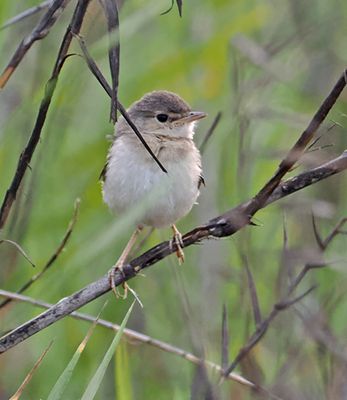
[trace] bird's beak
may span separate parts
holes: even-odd
[[[182,123],[188,123],[199,120],[206,117],[208,115],[204,112],[196,111],[191,111],[188,116],[181,118],[175,121],[175,122]]]

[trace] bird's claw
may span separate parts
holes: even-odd
[[[169,245],[172,252],[176,246],[176,255],[178,259],[180,265],[182,265],[183,264],[185,260],[185,256],[183,250],[184,244],[183,242],[181,233],[177,230],[177,228],[173,226],[174,235],[172,239],[170,240]]]
[[[125,292],[121,293],[115,283],[115,279],[116,273],[119,271],[125,278],[125,275],[123,269],[123,265],[118,263],[110,270],[109,275],[109,280],[111,288],[117,299],[120,298],[124,300],[127,298],[128,290],[130,288],[128,284],[124,281],[122,284],[124,291]]]

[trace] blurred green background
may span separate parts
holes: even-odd
[[[200,123],[195,139],[199,144],[218,111],[224,114],[202,157],[207,188],[202,188],[198,206],[177,225],[184,233],[253,195],[271,175],[283,156],[305,127],[346,66],[347,3],[341,1],[255,0],[190,0],[183,3],[183,18],[179,18],[176,6],[168,15],[159,15],[170,6],[170,1],[127,0],[121,5],[120,16],[121,57],[119,98],[126,107],[146,92],[156,89],[167,89],[178,93],[196,109],[206,111],[210,117]],[[340,174],[275,204],[258,214],[255,220],[259,226],[246,228],[230,239],[205,241],[202,245],[186,248],[186,263],[180,268],[174,256],[162,261],[131,282],[145,306],[142,310],[137,304],[127,326],[201,356],[202,348],[207,359],[220,363],[221,324],[222,304],[227,305],[230,331],[230,359],[234,357],[255,329],[245,270],[246,259],[253,273],[263,314],[267,314],[286,291],[285,268],[296,274],[305,263],[326,259],[329,267],[311,272],[302,284],[298,294],[315,282],[320,286],[299,305],[282,313],[272,324],[266,336],[236,371],[263,385],[284,399],[342,399],[346,389],[347,358],[346,345],[346,237],[341,235],[335,239],[324,256],[320,253],[313,234],[311,214],[315,215],[323,238],[346,213],[346,176]],[[1,237],[18,242],[38,267],[34,270],[18,252],[7,244],[0,245],[1,288],[15,291],[45,264],[60,243],[72,215],[75,199],[81,199],[78,221],[68,244],[51,269],[25,294],[53,303],[103,275],[117,259],[132,230],[130,219],[112,215],[102,201],[98,177],[104,163],[113,128],[109,121],[109,98],[90,73],[81,57],[69,57],[64,65],[41,138],[17,200]],[[218,385],[219,377],[208,371],[213,395],[204,390],[205,381],[195,366],[176,356],[145,345],[124,340],[121,349],[123,356],[115,358],[97,395],[97,399],[250,399],[258,396],[231,380]],[[2,92],[0,98],[0,193],[2,198],[13,176],[19,156],[29,137],[62,38],[76,2],[72,1],[46,38],[34,44]],[[0,356],[0,400],[13,394],[51,339],[55,343],[23,394],[24,399],[45,399],[88,329],[88,323],[66,318]],[[347,94],[346,90],[319,132],[324,136],[316,147],[324,147],[306,155],[296,173],[339,155],[346,146],[346,110]],[[79,399],[115,334],[98,326],[83,354],[67,390],[66,399]],[[82,33],[92,54],[109,79],[105,20],[97,1],[93,1],[84,20]],[[0,32],[1,70],[5,67],[21,39],[29,32],[38,19],[38,14]],[[37,315],[41,310],[28,304],[14,303],[1,310],[0,328],[4,332]],[[102,314],[103,318],[120,324],[132,300],[120,301],[110,294],[81,309],[96,316],[107,297],[109,302]],[[37,1],[0,1],[0,25]],[[172,231],[165,230],[153,233],[142,251],[170,237]],[[123,372],[125,390],[120,393],[115,372],[117,368]],[[287,250],[283,251],[284,224],[288,238]],[[78,44],[74,43],[70,52],[81,53]]]

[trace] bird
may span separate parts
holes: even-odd
[[[201,185],[205,183],[202,170],[201,155],[193,140],[197,121],[208,116],[205,112],[192,110],[188,103],[175,93],[164,90],[156,90],[148,93],[131,105],[127,111],[131,120],[136,126],[155,155],[164,166],[168,173],[163,172],[139,140],[126,120],[121,115],[115,125],[115,132],[112,143],[108,152],[106,163],[101,173],[103,200],[112,212],[120,215],[137,206],[147,198],[151,199],[144,204],[141,215],[135,220],[136,228],[113,269],[111,280],[111,287],[115,289],[114,279],[117,269],[122,272],[122,268],[141,230],[146,226],[157,228],[171,227],[173,231],[173,237],[170,243],[171,248],[175,247],[177,256],[180,264],[184,262],[182,235],[174,224],[190,212],[199,195]]]

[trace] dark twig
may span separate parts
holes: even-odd
[[[189,246],[209,237],[222,237],[231,235],[247,225],[250,219],[249,212],[253,215],[257,210],[278,199],[346,169],[347,165],[347,150],[340,157],[312,170],[299,175],[279,185],[279,181],[287,169],[291,167],[299,155],[294,151],[298,146],[300,155],[304,150],[304,145],[307,141],[308,136],[312,135],[312,124],[317,130],[319,123],[323,122],[328,110],[332,107],[345,84],[344,74],[339,80],[333,91],[328,96],[310,124],[301,137],[282,162],[277,172],[256,196],[249,201],[245,202],[210,221],[205,225],[195,228],[182,237],[183,248]],[[0,339],[0,353],[5,351],[84,305],[97,298],[110,290],[109,273],[71,295],[61,300],[48,310],[17,328]],[[121,273],[116,274],[114,283],[117,286],[137,275],[141,270],[149,267],[175,251],[168,240],[154,247],[124,266]]]
[[[21,21],[30,16],[31,16],[48,7],[52,4],[54,0],[45,0],[40,4],[36,6],[30,8],[24,11],[13,17],[4,23],[0,28],[0,30],[2,30],[16,23]]]
[[[210,138],[211,137],[220,121],[222,114],[221,112],[218,112],[211,125],[204,137],[204,138],[200,146],[199,145],[199,149],[202,155],[204,153],[206,146]]]
[[[306,275],[307,273],[308,272],[313,269],[323,268],[327,266],[327,263],[326,263],[322,262],[324,263],[306,264],[293,281],[290,285],[289,288],[288,293],[291,294],[295,290]]]
[[[229,338],[228,323],[228,319],[226,306],[227,305],[223,304],[222,319],[222,331],[221,352],[221,366],[223,370],[228,367],[229,361],[229,345],[230,341]]]
[[[116,1],[112,0],[102,0],[107,20],[109,33],[109,60],[112,82],[111,106],[110,119],[114,124],[117,119],[117,101],[118,95],[119,73],[119,59],[120,55],[119,32],[119,22],[117,5]]]
[[[314,235],[319,248],[321,249],[319,250],[324,250],[324,244],[322,239],[318,231],[318,230],[315,217],[313,213],[312,214],[312,223]]]
[[[29,35],[22,40],[11,59],[7,66],[3,72],[0,77],[0,88],[3,88],[27,52],[36,40],[40,40],[47,36],[51,28],[59,17],[70,0],[54,0],[52,4],[48,10],[35,27]]]
[[[182,16],[183,0],[176,0],[177,7],[179,12],[180,17],[182,17]]]
[[[171,0],[171,4],[169,8],[160,14],[160,15],[164,15],[169,13],[173,8],[174,4],[174,0]]]
[[[341,219],[326,238],[323,243],[323,250],[327,249],[326,248],[334,238],[337,235],[342,233],[343,235],[345,232],[341,230],[341,229],[346,222],[347,222],[347,218],[345,217]]]
[[[46,272],[52,266],[63,250],[67,243],[71,235],[77,220],[80,202],[78,198],[75,203],[73,215],[70,221],[66,232],[62,240],[53,254],[49,259],[40,272],[30,278],[17,292],[19,294],[25,291]],[[10,303],[11,299],[9,298],[0,303],[0,309]]]
[[[262,320],[261,314],[256,287],[254,281],[253,276],[250,270],[246,256],[243,257],[244,261],[244,265],[246,270],[248,283],[249,290],[252,304],[253,314],[254,318],[255,326],[259,326],[261,324]]]
[[[15,247],[30,264],[34,267],[35,267],[35,264],[33,262],[23,249],[17,242],[7,239],[0,239],[0,246],[2,243],[6,243],[10,244]]]
[[[183,1],[181,0],[176,0],[177,7],[179,12],[179,16],[182,17],[182,11]],[[169,8],[165,11],[160,14],[160,15],[164,15],[167,14],[173,9],[174,3],[175,0],[171,0],[171,4]]]
[[[26,171],[29,165],[40,138],[41,134],[47,115],[48,110],[56,87],[58,77],[67,55],[68,50],[74,33],[74,34],[78,34],[81,27],[82,23],[88,4],[90,0],[79,0],[70,23],[64,36],[52,74],[46,86],[44,98],[42,99],[39,110],[33,130],[29,140],[25,148],[19,158],[15,174],[9,188],[6,193],[0,211],[0,230],[4,226],[14,201],[15,201],[17,192]],[[57,0],[52,6],[58,3]]]
[[[77,40],[78,40],[85,59],[90,70],[104,89],[108,95],[112,98],[112,90],[95,62],[90,55],[82,37],[76,35]],[[136,126],[131,120],[129,115],[126,110],[121,103],[117,99],[117,106],[122,115],[137,136],[145,148],[161,169],[163,172],[167,173],[167,171],[153,152],[146,142]]]

